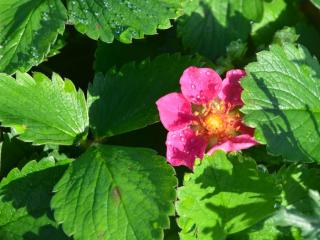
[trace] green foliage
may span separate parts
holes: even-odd
[[[133,61],[141,61],[147,58],[153,59],[159,55],[166,53],[175,53],[178,51],[182,51],[182,48],[179,39],[175,36],[175,32],[172,30],[168,31],[162,31],[159,35],[153,36],[149,36],[148,38],[135,41],[131,44],[124,44],[120,42],[116,41],[110,44],[98,41],[97,48],[95,52],[95,57],[94,68],[95,72],[101,72],[105,73],[113,67],[119,67],[119,68],[123,65]]]
[[[66,43],[67,38],[67,34],[63,34],[65,35],[59,35],[58,37],[52,46],[51,45],[50,51],[47,56],[47,58],[55,56],[61,53],[61,49],[66,46],[67,42]]]
[[[263,45],[267,45],[271,41],[273,36],[276,31],[281,29],[285,26],[290,26],[295,24],[301,18],[300,14],[297,10],[296,6],[294,5],[294,1],[278,0],[273,0],[271,1],[264,1],[264,9],[263,16],[261,21],[257,22],[252,25],[252,30],[251,34],[254,42],[256,46]]]
[[[194,8],[194,4],[186,10],[187,14],[179,18],[177,31],[182,40],[183,44],[187,47],[202,54],[207,57],[214,59],[223,55],[226,53],[226,48],[231,42],[239,39],[246,40],[250,32],[250,21],[243,16],[241,12],[238,11],[242,9],[241,1],[237,0],[228,0],[224,1],[216,0],[196,0],[197,4]]]
[[[69,0],[0,0],[0,240],[154,240],[213,240],[320,240],[320,65],[313,56],[320,57],[320,14],[318,0]],[[169,92],[180,92],[179,77],[188,66],[211,67],[223,77],[229,69],[244,69],[246,65],[247,77],[241,79],[243,107],[240,116],[244,123],[255,128],[255,139],[262,143],[238,153],[226,153],[219,151],[196,162],[194,169],[176,167],[177,172],[149,146],[165,156],[167,130],[160,125],[155,102]],[[173,151],[188,150],[184,145],[190,142],[180,135],[179,147]],[[191,128],[202,134],[202,126],[191,123]],[[236,89],[225,87],[226,94],[236,94]],[[207,108],[192,104],[193,112]],[[88,93],[86,99],[81,89]],[[60,76],[71,78],[73,82]]]
[[[266,150],[266,146],[264,145],[258,145],[256,146],[251,147],[253,148],[246,149],[242,151],[244,156],[248,156],[254,159],[257,163],[265,165],[267,168],[268,166],[267,171],[269,168],[271,172],[274,168],[277,169],[281,166],[282,166],[283,162],[284,162],[281,156],[274,156],[269,154]]]
[[[264,5],[263,4],[263,0],[242,0],[242,11],[244,15],[244,16],[255,21],[259,21],[262,19],[263,13],[264,8],[263,10]]]
[[[310,189],[316,190],[315,192],[320,190],[319,182],[320,180],[320,171],[316,168],[309,168],[304,165],[298,165],[294,164],[282,168],[276,175],[278,183],[282,187],[281,203],[278,207],[282,206],[273,216],[261,222],[246,230],[231,237],[231,240],[277,240],[289,240],[318,239],[314,236],[317,232],[319,221],[319,215],[314,215],[316,206],[313,206],[315,202],[309,190]],[[302,230],[303,238],[300,232],[298,229]]]
[[[88,114],[84,96],[81,90],[77,92],[73,83],[69,80],[63,81],[59,75],[53,73],[52,81],[44,75],[39,73],[35,73],[33,79],[29,74],[17,73],[16,79],[4,74],[0,74],[0,89],[1,93],[0,98],[0,120],[3,126],[12,127],[20,135],[20,139],[37,144],[54,144],[69,145],[79,140],[86,135],[88,124]]]
[[[69,21],[74,24],[78,31],[85,34],[91,38],[101,40],[108,43],[112,42],[114,38],[124,43],[131,43],[133,39],[140,39],[144,37],[144,35],[152,35],[157,33],[157,29],[168,29],[171,25],[169,20],[176,18],[181,10],[181,1],[171,0],[120,0],[99,0],[95,1],[85,0],[69,0],[68,3],[69,17],[70,17]]]
[[[227,156],[223,151],[218,151],[211,156],[205,156],[201,163],[195,167],[194,174],[188,175],[185,179],[184,186],[179,188],[178,193],[179,201],[177,205],[177,211],[180,217],[178,223],[182,229],[181,236],[182,239],[199,239],[203,240],[208,239],[225,239],[228,234],[235,233],[247,228],[261,220],[275,211],[274,206],[279,196],[280,192],[273,177],[266,173],[258,171],[255,162],[249,158],[244,158],[238,155],[232,156]]]
[[[29,143],[26,143],[17,139],[17,137],[10,133],[2,133],[2,142],[0,142],[0,178],[6,175],[13,168],[17,166],[21,166],[32,159],[38,158],[38,152],[42,152],[43,148],[39,146],[33,146]]]
[[[256,139],[262,143],[266,143],[270,152],[277,155],[281,155],[286,159],[294,161],[302,161],[307,162],[320,160],[320,153],[319,149],[320,137],[319,127],[320,121],[320,83],[319,78],[320,70],[320,66],[316,59],[312,57],[304,47],[291,44],[287,44],[283,46],[275,45],[271,46],[269,51],[263,51],[257,54],[258,61],[250,64],[246,68],[248,76],[242,80],[242,84],[244,91],[242,95],[245,105],[242,110],[245,115],[245,122],[251,126],[256,127]]]
[[[320,9],[320,0],[310,0],[316,7]]]
[[[320,42],[320,33],[312,26],[305,23],[299,23],[291,27],[285,27],[275,33],[273,39],[273,43],[284,45],[288,43],[298,43],[304,46],[317,57],[320,56],[320,50],[317,43]]]
[[[142,44],[138,44],[141,42],[130,44],[131,45],[121,43],[116,41],[111,44],[104,43],[100,41],[98,43],[97,49],[95,53],[95,59],[94,68],[95,72],[99,72],[106,73],[113,67],[120,67],[125,64],[129,62],[135,61],[141,61],[147,58],[152,55],[154,57],[158,56],[154,52],[158,45],[153,42],[145,42]],[[105,56],[113,56],[111,58]]]
[[[301,229],[302,235],[304,240],[320,240],[320,222],[319,218],[320,214],[320,195],[318,191],[309,190],[309,196],[312,203],[313,211],[312,215],[307,215],[300,212],[295,209],[281,209],[276,216],[276,221],[278,225],[283,226],[294,226]]]
[[[58,240],[64,240],[68,239],[67,237],[54,221],[52,213],[50,209],[50,201],[52,194],[52,190],[55,184],[62,175],[66,168],[68,161],[61,162],[56,165],[53,158],[45,158],[39,162],[33,161],[29,162],[22,170],[14,169],[9,173],[7,177],[2,180],[0,184],[0,239],[5,240],[33,240],[37,239]]]
[[[298,42],[304,46],[308,48],[307,49],[319,59],[320,55],[320,49],[317,43],[320,42],[320,34],[318,30],[313,26],[306,23],[299,23],[295,25],[295,27],[296,33],[299,34],[299,38]]]
[[[311,189],[319,191],[320,189],[319,180],[320,182],[320,173],[319,169],[312,168],[308,168],[302,165],[291,165],[286,168],[282,168],[277,174],[278,181],[282,186],[282,205],[288,208],[293,208],[303,213],[308,214],[312,213],[312,199],[310,199],[308,190]]]
[[[266,220],[267,221],[262,221],[250,228],[237,234],[232,235],[229,240],[302,240],[301,236],[298,230],[289,226],[285,227],[286,226],[277,226],[275,222],[275,217],[271,217]]]
[[[77,160],[73,162],[63,177],[55,187],[55,194],[51,204],[54,210],[55,219],[62,224],[64,231],[69,235],[73,235],[75,240],[115,239],[119,240],[126,239],[138,240],[143,239],[163,239],[163,228],[169,228],[169,216],[174,214],[173,202],[175,198],[175,188],[177,184],[173,168],[166,164],[164,158],[156,155],[153,150],[111,146],[95,145]]]
[[[283,191],[282,196],[282,204],[283,208],[281,208],[274,218],[274,224],[280,226],[293,226],[299,228],[303,237],[302,239],[311,240],[320,239],[320,234],[319,229],[320,223],[319,219],[320,213],[320,197],[318,192],[320,189],[319,183],[320,179],[320,170],[315,168],[308,168],[302,165],[293,165],[281,169],[277,176],[279,183],[281,183]]]
[[[105,76],[102,74],[97,74],[92,84],[89,85],[88,96],[88,100],[90,119],[90,125],[95,136],[99,138],[111,136],[141,128],[153,123],[157,122],[159,118],[155,103],[160,97],[170,92],[179,90],[179,79],[184,69],[191,65],[200,66],[204,63],[203,58],[198,57],[184,56],[178,54],[170,55],[166,54],[160,56],[153,60],[146,60],[139,63],[130,63],[125,65],[118,71],[114,69],[109,71]]]
[[[297,42],[299,38],[299,35],[297,34],[295,29],[290,27],[285,27],[285,28],[280,30],[275,33],[273,41],[274,44],[285,45],[289,43],[293,44]]]
[[[64,30],[65,22],[67,18],[66,9],[60,0],[0,0],[0,72],[4,72],[10,74],[14,73],[18,70],[24,72],[28,71],[33,66],[41,63],[49,52],[51,46],[55,41],[59,33],[62,34]]]

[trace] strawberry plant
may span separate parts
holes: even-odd
[[[320,65],[318,59],[320,55],[320,2],[316,0],[31,0],[0,0],[0,240],[7,240],[197,240],[320,240]]]

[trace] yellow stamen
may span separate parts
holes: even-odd
[[[232,108],[231,104],[223,101],[214,101],[207,104],[202,105],[202,109],[197,109],[193,114],[198,117],[198,120],[194,121],[192,127],[196,134],[207,138],[209,142],[215,142],[235,136],[240,129],[239,124],[241,117],[239,113],[234,111],[230,112]]]

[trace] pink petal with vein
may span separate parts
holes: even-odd
[[[211,148],[208,152],[208,154],[211,154],[218,149],[224,150],[225,152],[238,151],[244,149],[246,149],[258,144],[252,136],[248,134],[243,134],[238,136],[237,136],[230,139],[226,141],[219,144],[217,144]]]
[[[184,96],[180,93],[171,93],[164,96],[159,99],[156,103],[159,113],[161,122],[167,130],[172,131],[184,128],[185,127],[190,124],[195,117],[192,114],[191,103],[186,100]]]
[[[213,70],[209,68],[205,68],[189,67],[184,72],[180,79],[180,83],[182,92],[185,97],[191,102],[198,105],[202,104],[207,103],[212,100],[217,96],[221,89],[222,85],[222,81],[219,75]]]
[[[169,163],[173,166],[178,166],[183,165],[193,169],[194,162],[197,157],[202,158],[204,154],[207,143],[202,137],[197,136],[191,128],[186,128],[181,130],[173,131],[168,132],[166,143],[167,147],[167,159]]]
[[[218,95],[220,99],[226,101],[224,102],[230,103],[233,107],[236,106],[241,106],[243,105],[243,101],[241,99],[241,94],[243,90],[240,84],[240,79],[246,75],[245,70],[235,69],[227,72],[226,77],[223,81],[222,83],[222,87],[221,91]]]
[[[254,134],[255,129],[247,126],[245,124],[241,123],[239,127],[240,127],[239,131],[243,134],[247,134],[251,136],[255,135]]]

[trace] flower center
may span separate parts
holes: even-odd
[[[201,110],[194,113],[197,115],[199,120],[198,120],[193,127],[197,134],[206,137],[209,141],[214,143],[220,141],[225,140],[238,134],[239,128],[241,121],[241,116],[237,110],[231,110],[231,105],[222,101],[218,102],[213,102],[202,106]]]
[[[224,114],[214,113],[209,113],[207,116],[203,117],[202,122],[202,123],[204,127],[208,132],[209,135],[222,135],[226,128],[226,124],[225,120],[227,119],[227,116],[222,115]]]

